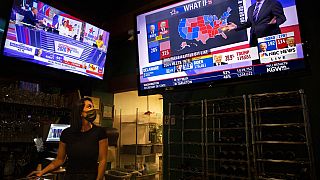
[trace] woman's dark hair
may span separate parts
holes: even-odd
[[[81,114],[85,105],[85,101],[90,101],[92,104],[93,102],[91,98],[83,98],[78,101],[78,102],[74,104],[73,111],[72,109],[73,114],[72,118],[70,122],[71,128],[74,132],[80,132],[82,124],[82,121]]]

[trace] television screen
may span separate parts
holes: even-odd
[[[49,142],[56,142],[60,141],[60,137],[63,130],[69,127],[70,127],[70,125],[64,124],[51,124],[50,127],[46,141]]]
[[[2,41],[3,34],[4,32],[5,26],[6,22],[5,24],[5,19],[1,18],[0,19],[0,42],[3,42]],[[1,43],[0,44],[0,50],[1,48]]]
[[[97,27],[78,18],[63,12],[49,5],[37,0],[26,1],[14,0],[12,8],[3,49],[3,55],[13,57],[42,65],[59,69],[99,79],[103,79],[104,70],[107,51],[109,38],[109,32]]]
[[[186,0],[147,12],[141,13],[136,16],[136,25],[139,61],[139,92],[155,92],[159,90],[172,89],[202,84],[206,85],[214,83],[229,82],[246,79],[262,75],[292,72],[293,71],[302,70],[306,67],[300,33],[296,4],[295,0],[265,0],[258,3],[254,0]]]

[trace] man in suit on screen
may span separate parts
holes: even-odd
[[[151,24],[149,27],[149,38],[152,39],[150,38],[155,38],[157,35],[155,30],[156,28],[154,24]]]
[[[286,40],[287,45],[286,48],[295,47],[296,46],[294,37],[288,37]]]
[[[153,25],[150,25],[150,34],[155,34],[155,25],[151,24]]]
[[[166,21],[162,21],[161,23],[160,21],[160,27],[159,31],[161,31],[159,33],[163,35],[168,33],[167,22]]]
[[[260,46],[260,52],[266,52],[267,50],[267,43],[263,42],[264,43],[260,43],[259,48]]]
[[[252,4],[248,9],[247,14],[248,17],[246,23],[239,25],[237,25],[231,22],[227,26],[227,30],[233,30],[239,31],[247,28],[251,28],[250,31],[250,46],[253,47],[258,45],[257,39],[263,37],[272,35],[281,34],[280,25],[284,23],[286,20],[284,13],[282,4],[277,0],[256,0],[256,3]]]
[[[226,62],[222,62],[222,55],[221,54],[218,54],[214,55],[214,61],[213,66],[219,66],[227,64]]]
[[[29,25],[37,26],[36,25],[37,23],[41,23],[43,22],[42,20],[38,20],[37,17],[38,11],[34,6],[33,8],[32,6],[31,11],[26,11],[24,15],[24,17],[22,21],[23,22]]]

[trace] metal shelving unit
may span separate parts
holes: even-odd
[[[237,96],[239,97],[220,98],[209,100],[205,100],[205,127],[206,161],[206,175],[208,179],[213,179],[217,180],[229,178],[240,179],[251,179],[250,156],[249,150],[250,144],[250,136],[248,126],[248,121],[246,103],[246,96]]]
[[[168,140],[167,151],[168,160],[167,162],[169,179],[212,179],[216,180],[227,179],[258,179],[315,180],[314,159],[312,148],[308,111],[306,101],[306,97],[302,89],[298,91],[257,94],[197,101],[177,103],[169,103],[168,115],[165,120],[167,127],[167,136]]]
[[[179,103],[169,103],[168,149],[168,161],[169,177],[174,179],[178,178],[187,179],[197,178],[206,179],[223,179],[227,178],[246,179],[250,179],[251,175],[249,146],[250,134],[249,135],[246,101],[246,96],[241,96],[237,97],[223,98],[216,99]],[[235,168],[233,172],[221,172],[223,167]],[[228,152],[230,155],[234,153],[234,157],[221,157],[222,152]],[[233,152],[236,147],[237,151]]]
[[[256,179],[292,179],[296,180],[301,179],[315,179],[312,147],[308,115],[308,111],[306,103],[306,96],[303,90],[295,91],[249,95],[251,117],[252,145],[255,174]]]
[[[138,154],[138,126],[147,126],[150,124],[148,123],[142,123],[138,122],[139,117],[138,116],[139,110],[140,109],[136,108],[136,114],[135,121],[125,122],[122,121],[121,114],[121,109],[120,112],[120,141],[119,141],[121,144],[121,140],[122,134],[121,136],[122,126],[128,124],[126,125],[131,124],[135,125],[135,144],[132,145],[135,145],[135,150],[133,154],[132,153],[122,152],[123,148],[123,146],[124,145],[120,144],[120,148],[119,159],[119,167],[121,167],[121,155],[134,155],[134,169],[137,170],[139,170],[138,169],[137,165],[138,161],[137,159],[140,157],[150,156],[155,155],[150,153],[146,154]]]
[[[195,101],[197,102],[177,103],[169,103],[169,116],[168,139],[168,161],[169,179],[174,179],[178,178],[187,179],[204,179],[206,174],[205,169],[205,161],[204,126],[204,101]]]
[[[151,126],[160,125],[154,122],[150,122],[150,116],[148,122],[139,121],[139,110],[140,109],[136,108],[135,121],[123,121],[122,119],[121,108],[120,111],[119,118],[120,128],[119,145],[120,149],[118,153],[118,170],[121,171],[127,170],[128,172],[133,173],[132,179],[156,179],[156,176],[160,176],[162,172],[158,170],[158,171],[145,174],[137,176],[133,171],[138,171],[142,172],[141,165],[152,162],[152,164],[156,162],[157,155],[162,154],[158,150],[152,147],[159,145],[159,143],[155,144],[156,143],[144,143],[142,144],[138,142],[139,139],[138,132],[139,127],[146,127],[148,134]],[[132,130],[135,132],[135,140],[134,144],[122,144],[121,138],[123,138],[121,133],[125,125],[130,125],[134,127]],[[127,158],[130,160],[125,163],[130,163],[128,164],[122,164],[122,158]],[[132,162],[131,159],[133,156],[134,160]],[[133,164],[133,166],[129,165],[129,164]],[[137,165],[140,164],[140,166]]]

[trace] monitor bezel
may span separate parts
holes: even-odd
[[[220,87],[225,86],[232,86],[251,83],[255,83],[263,81],[269,81],[281,79],[296,78],[304,76],[311,76],[310,57],[310,47],[309,40],[306,34],[304,29],[307,28],[300,25],[306,23],[302,17],[301,9],[303,9],[303,3],[295,0],[299,25],[301,41],[303,53],[304,58],[303,59],[305,67],[301,69],[285,71],[269,73],[258,74],[251,76],[242,77],[227,79],[215,80],[185,85],[173,86],[162,88],[150,89],[144,90],[140,88],[141,84],[140,77],[140,69],[139,52],[138,41],[137,20],[137,16],[156,10],[182,2],[182,1],[177,2],[177,1],[165,3],[161,5],[156,6],[152,8],[146,9],[139,12],[135,13],[134,17],[135,25],[134,29],[135,33],[136,52],[137,76],[136,75],[138,92],[139,96],[144,96],[158,94],[165,94],[173,92],[177,92],[195,90],[210,88]]]
[[[106,80],[106,75],[109,74],[105,71],[108,70],[107,65],[108,60],[109,56],[109,53],[106,53],[105,65],[104,66],[104,71],[102,79],[72,72],[64,70],[59,68],[51,67],[31,62],[22,58],[9,56],[4,55],[4,47],[8,31],[10,17],[13,5],[15,0],[11,0],[7,1],[8,8],[6,8],[6,12],[3,14],[7,14],[3,18],[6,22],[4,29],[3,36],[1,41],[0,52],[0,58],[1,56],[0,64],[3,63],[2,65],[6,67],[7,72],[3,73],[4,77],[5,76],[10,73],[15,71],[14,67],[20,68],[16,71],[29,75],[35,78],[36,81],[46,81],[46,79],[50,79],[60,84],[60,81],[66,81],[66,83],[73,82],[77,84],[82,82],[85,83],[100,83]],[[46,0],[37,0],[66,13],[74,17],[79,18],[82,22],[88,23],[109,33],[109,39],[108,45],[110,42],[110,31],[105,28],[103,24],[99,24],[83,14],[80,13],[78,14],[73,11],[65,7],[60,3],[58,3]],[[18,78],[25,78],[25,75],[18,76]],[[28,67],[25,69],[20,67]],[[29,69],[27,68],[31,68],[31,72]],[[32,70],[35,69],[35,71]]]

